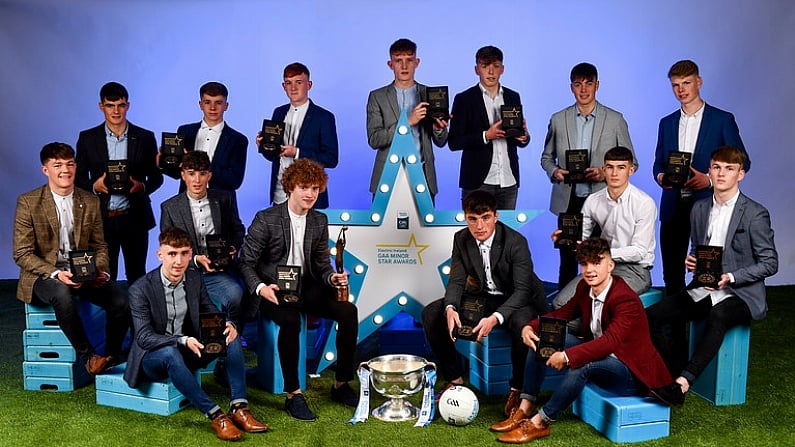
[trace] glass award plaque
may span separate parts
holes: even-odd
[[[473,341],[477,339],[477,335],[473,330],[484,316],[486,297],[464,294],[461,299],[461,305],[458,311],[461,327],[456,330],[455,336],[461,339]]]
[[[180,169],[180,165],[182,161],[182,157],[184,152],[184,140],[182,136],[176,133],[166,132],[161,132],[161,153],[159,161],[159,166],[161,169],[170,173],[178,173]]]
[[[204,346],[203,352],[209,354],[221,356],[226,355],[226,336],[224,332],[226,328],[226,318],[224,313],[202,313],[200,316],[200,338],[201,342]]]
[[[275,292],[280,303],[298,303],[301,301],[300,292],[301,270],[301,266],[285,265],[277,265],[277,283],[279,290]]]
[[[348,229],[348,227],[344,225],[341,229],[336,242],[335,267],[336,273],[341,274],[345,272],[344,267],[344,254],[346,243],[347,242],[345,233]],[[350,295],[350,289],[348,284],[336,286],[337,296],[337,300],[341,302],[348,302]]]
[[[109,160],[106,167],[106,177],[104,182],[110,194],[127,194],[132,186],[130,179],[129,181],[128,164],[126,159],[121,160]]]
[[[695,249],[696,266],[694,273],[695,282],[699,285],[704,287],[717,288],[722,275],[722,254],[723,248],[718,246],[698,245]]]
[[[439,119],[447,122],[450,118],[449,105],[449,91],[447,86],[437,86],[435,87],[426,87],[427,101],[429,103],[427,111],[427,115],[433,119]]]
[[[665,171],[663,175],[663,185],[681,189],[690,177],[690,167],[692,156],[692,154],[687,152],[671,151],[668,154],[667,162]]]
[[[92,251],[73,250],[68,253],[70,270],[73,276],[72,275],[71,281],[77,283],[92,281],[97,278],[96,257],[96,253]]]
[[[567,326],[567,322],[563,319],[541,316],[539,326],[539,340],[537,343],[536,358],[549,358],[556,352],[564,350],[566,337]]]
[[[585,170],[590,166],[588,150],[586,149],[577,149],[575,150],[566,150],[565,155],[566,169],[570,172],[564,176],[564,183],[570,184],[587,182]]]
[[[283,122],[264,119],[262,125],[260,136],[262,137],[259,148],[259,153],[274,152],[280,153],[286,125]]]
[[[230,249],[225,238],[221,235],[213,235],[205,235],[207,255],[212,264],[213,268],[220,270],[223,270],[229,267],[231,263]]]
[[[502,122],[501,128],[505,133],[505,138],[512,138],[524,136],[522,105],[502,105],[500,110]]]
[[[558,229],[562,231],[558,236],[554,246],[559,249],[562,248],[572,249],[576,248],[577,242],[582,240],[583,224],[583,214],[579,213],[560,213],[558,217]]]

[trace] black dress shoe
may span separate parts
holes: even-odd
[[[317,419],[315,414],[310,410],[302,393],[298,393],[285,400],[285,408],[289,415],[295,419],[302,421],[312,422]]]
[[[336,388],[332,383],[331,392],[331,397],[334,401],[354,408],[358,406],[359,399],[359,395],[353,390],[347,382]]]
[[[673,382],[665,386],[657,388],[650,389],[651,394],[664,403],[669,406],[675,407],[679,408],[683,406],[685,399],[685,395],[682,391],[680,383]]]

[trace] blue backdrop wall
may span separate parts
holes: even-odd
[[[339,166],[330,172],[331,208],[365,208],[369,205],[368,178],[375,152],[366,143],[365,108],[368,91],[392,81],[387,64],[389,43],[406,36],[419,44],[417,79],[427,84],[449,85],[452,94],[475,84],[474,51],[492,43],[505,52],[503,84],[521,92],[532,143],[520,153],[522,180],[518,208],[547,210],[551,186],[539,163],[549,115],[574,102],[568,86],[568,72],[575,63],[589,60],[600,69],[599,101],[624,113],[641,166],[631,180],[657,199],[660,191],[652,179],[651,170],[658,120],[678,107],[665,74],[674,61],[688,57],[699,63],[704,81],[702,96],[711,104],[734,112],[754,164],[741,189],[770,208],[780,257],[780,271],[768,284],[795,283],[792,193],[795,189],[790,169],[795,163],[791,106],[795,96],[795,6],[788,0],[727,0],[640,2],[627,0],[550,2],[498,0],[483,2],[405,0],[401,2],[347,1],[108,1],[0,0],[0,78],[3,86],[0,104],[0,211],[0,274],[0,278],[17,278],[18,270],[10,256],[16,195],[43,184],[37,153],[49,141],[76,142],[79,131],[101,123],[97,90],[111,79],[123,83],[131,93],[130,121],[156,132],[174,131],[180,123],[199,121],[198,86],[209,80],[220,80],[230,88],[228,123],[253,139],[263,118],[287,101],[280,85],[283,66],[294,61],[305,62],[313,73],[312,100],[336,113],[341,152]],[[250,144],[245,183],[239,193],[242,218],[248,224],[257,210],[266,206],[269,165]],[[556,280],[557,256],[549,239],[556,218],[547,211],[521,230],[528,238],[538,273],[545,280]],[[440,191],[437,208],[459,208],[458,172],[459,154],[437,148]],[[155,205],[176,193],[177,183],[169,178],[153,196]],[[659,257],[653,270],[655,284],[662,284]],[[149,267],[157,265],[152,254]]]

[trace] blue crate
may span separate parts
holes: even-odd
[[[651,305],[655,304],[663,299],[664,295],[661,289],[650,288],[650,289],[640,295],[640,298],[643,304],[644,308],[650,307]]]
[[[473,355],[470,355],[470,374],[474,373],[481,377],[488,382],[508,381],[512,375],[512,364],[489,365]]]
[[[23,346],[56,346],[71,347],[71,344],[63,332],[59,330],[47,329],[27,329],[23,331]]]
[[[510,389],[509,380],[495,381],[496,380],[488,381],[479,375],[474,370],[470,370],[469,375],[469,381],[472,387],[478,390],[482,394],[488,396],[500,395],[503,396],[507,394]]]
[[[74,362],[78,360],[76,352],[71,346],[34,346],[26,345],[24,348],[24,361],[31,361],[64,362]]]
[[[181,410],[190,404],[187,398],[180,392],[176,388],[170,380],[159,382],[144,382],[137,388],[131,388],[123,379],[124,370],[126,363],[113,368],[106,374],[96,376],[96,404],[101,405],[166,416]],[[200,382],[200,374],[198,370],[194,375],[196,380]]]
[[[23,367],[24,389],[35,391],[42,390],[71,391],[86,385],[91,382],[92,377],[86,370],[82,362],[51,362],[23,361]]]
[[[57,322],[54,312],[42,312],[40,313],[26,313],[26,329],[56,329],[61,330]]]
[[[746,398],[747,376],[748,369],[750,340],[750,326],[737,326],[728,330],[725,335],[719,351],[695,382],[690,389],[693,393],[718,406],[745,404]],[[701,338],[706,325],[704,321],[690,323],[690,355],[692,356],[696,342]]]
[[[617,443],[646,441],[668,436],[670,431],[670,408],[662,404],[655,399],[635,396],[621,397],[604,390],[590,382],[583,390],[580,396],[572,405],[573,413],[612,441]]]
[[[152,399],[145,397],[101,391],[96,391],[96,404],[101,405],[158,415],[165,416],[173,414],[190,405],[188,399],[181,395],[178,397],[168,400]]]
[[[511,348],[510,346],[487,349],[483,343],[472,343],[472,355],[473,355],[488,365],[511,364]]]
[[[260,315],[257,327],[257,341],[256,346],[257,358],[256,377],[259,384],[266,390],[273,394],[281,394],[285,392],[277,345],[279,329],[278,325]],[[301,331],[299,337],[299,363],[298,367],[299,385],[302,390],[306,390],[306,357],[307,353],[306,338],[307,331],[306,318],[302,313],[301,318]]]
[[[65,392],[69,392],[86,385],[91,380],[75,382],[72,378],[60,377],[42,377],[26,376],[24,379],[24,389],[30,391],[42,391]]]
[[[413,316],[402,311],[397,314],[378,330],[380,344],[395,344],[424,346],[426,342],[424,332],[422,327],[416,325]]]

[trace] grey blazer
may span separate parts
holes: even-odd
[[[728,286],[734,290],[735,294],[747,304],[753,319],[760,320],[766,316],[767,308],[764,279],[776,273],[778,269],[778,257],[774,242],[774,235],[768,210],[762,205],[740,193],[730,220],[723,252],[722,264],[724,273],[732,273],[736,281]],[[695,245],[706,245],[708,241],[709,214],[712,207],[712,197],[698,200],[694,205],[690,215],[691,225],[691,255]]]
[[[395,132],[400,113],[393,82],[385,86],[370,92],[367,104],[367,126],[368,144],[377,151],[370,182],[370,192],[375,193],[380,179]],[[420,152],[423,163],[423,168],[430,193],[435,195],[438,191],[435,169],[435,160],[431,140],[437,147],[443,147],[446,143],[448,135],[447,128],[438,135],[434,134],[431,119],[425,119],[420,124]],[[427,97],[425,85],[417,83],[420,101],[424,101]]]
[[[548,128],[541,160],[541,166],[546,172],[552,183],[552,192],[550,202],[550,211],[556,215],[567,210],[571,193],[571,185],[557,181],[553,176],[555,170],[560,167],[565,168],[565,151],[569,149],[577,149],[576,136],[576,105],[572,105],[552,115]],[[604,154],[610,149],[616,146],[625,146],[633,152],[634,163],[636,170],[638,165],[628,130],[628,126],[621,113],[607,107],[597,101],[596,112],[596,120],[593,132],[590,156],[590,167],[603,167]],[[592,184],[592,192],[602,189],[607,185],[603,182]]]

